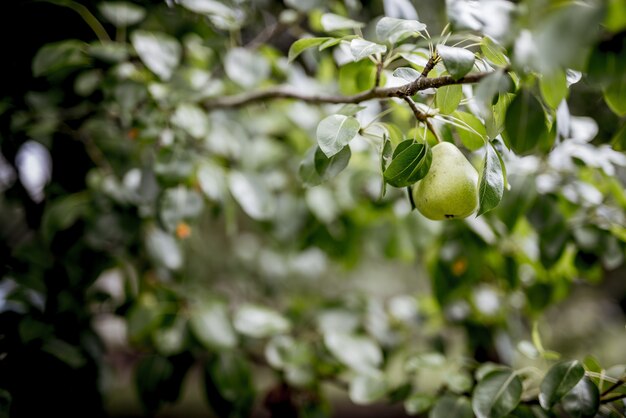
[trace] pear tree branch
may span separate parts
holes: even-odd
[[[246,92],[239,94],[214,98],[206,101],[203,106],[208,110],[228,108],[237,108],[264,101],[280,99],[293,99],[315,104],[356,104],[373,99],[404,98],[410,97],[423,90],[451,85],[477,83],[493,72],[479,72],[467,75],[456,80],[450,76],[444,76],[429,78],[420,76],[410,83],[395,87],[378,87],[353,95],[313,94],[302,93],[296,87],[284,86],[278,86],[258,91]]]

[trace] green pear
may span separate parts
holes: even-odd
[[[426,176],[413,186],[413,197],[416,208],[426,217],[433,220],[464,218],[475,212],[478,206],[478,185],[479,175],[477,171],[457,147],[450,142],[442,142],[432,147],[432,160],[430,168]]]

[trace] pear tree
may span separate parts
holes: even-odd
[[[341,0],[147,0],[99,1],[48,0],[36,2],[8,2],[1,27],[9,71],[0,98],[0,417],[187,414],[190,407],[209,417],[327,417],[345,409],[357,416],[363,407],[430,417],[620,417],[625,413],[626,274],[626,3],[622,0],[448,0],[444,2]]]

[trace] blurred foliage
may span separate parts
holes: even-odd
[[[184,379],[198,366],[208,406],[220,417],[247,417],[261,403],[275,417],[330,417],[327,385],[339,386],[358,405],[386,401],[403,404],[407,413],[443,417],[623,417],[626,365],[603,364],[566,346],[561,354],[545,343],[546,315],[574,297],[579,288],[608,289],[598,300],[613,303],[593,316],[585,310],[566,316],[575,320],[554,329],[594,346],[594,329],[609,321],[623,334],[626,287],[610,278],[624,273],[626,241],[626,56],[626,2],[529,0],[517,2],[452,0],[420,6],[407,0],[363,1],[178,0],[82,2],[52,0],[11,6],[2,39],[20,39],[28,28],[46,27],[47,16],[60,16],[55,36],[38,35],[27,43],[12,42],[0,112],[0,416],[31,417],[55,412],[68,416],[104,416],[110,357],[120,350],[133,359],[135,388],[148,416],[179,400]],[[431,147],[439,140],[457,143],[480,173],[480,217],[440,222],[429,221],[414,210],[405,190],[429,172]],[[339,98],[371,91],[378,86],[393,88],[422,77],[449,79],[461,82],[419,91],[405,102],[398,98],[316,100],[316,94]],[[257,92],[297,92],[287,101],[269,95],[247,102]],[[271,369],[271,384],[258,382],[258,368]],[[472,84],[463,78],[486,72]]]

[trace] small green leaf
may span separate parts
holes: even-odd
[[[396,69],[395,69],[393,73],[394,78],[395,77],[400,78],[408,82],[412,82],[414,81],[421,76],[421,73],[414,69],[410,67],[400,67]]]
[[[242,334],[254,338],[263,338],[287,332],[291,326],[289,320],[284,317],[279,313],[267,308],[249,304],[245,304],[240,307],[235,314],[233,324],[235,329]]]
[[[262,82],[268,78],[271,72],[271,66],[267,58],[259,52],[250,50],[242,47],[229,49],[224,59],[224,69],[228,78],[245,88],[251,88],[256,87]]]
[[[544,75],[540,80],[539,84],[541,93],[545,103],[553,109],[556,109],[559,105],[567,96],[569,91],[567,84],[566,72],[560,69]]]
[[[368,41],[358,38],[352,40],[350,44],[350,49],[355,61],[358,61],[371,55],[385,53],[387,50],[387,46]]]
[[[549,133],[547,127],[545,114],[542,106],[532,93],[527,90],[522,90],[516,96],[510,104],[506,112],[505,125],[505,139],[508,145],[515,153],[522,154],[528,153],[532,150],[541,142],[547,138]]]
[[[439,88],[436,93],[435,100],[436,105],[440,113],[446,114],[450,114],[456,110],[460,102],[463,97],[462,86],[460,85],[450,85]]]
[[[345,146],[341,151],[329,158],[322,151],[322,150],[318,147],[315,153],[315,168],[318,174],[323,181],[326,181],[338,175],[348,164],[351,157],[351,151],[349,146]]]
[[[508,65],[509,61],[507,57],[505,48],[503,47],[491,38],[486,35],[481,41],[480,47],[481,51],[485,58],[493,64],[500,67],[504,67]]]
[[[329,13],[325,13],[321,18],[321,24],[324,30],[328,32],[331,32],[339,30],[353,29],[360,28],[365,26],[362,22],[358,22],[335,14]]]
[[[210,302],[202,305],[193,307],[190,311],[190,321],[189,323],[191,330],[197,339],[208,349],[227,349],[234,348],[237,343],[237,338],[230,321],[225,304],[217,302]]]
[[[383,355],[380,346],[373,340],[369,337],[351,334],[336,332],[329,332],[324,335],[324,343],[329,352],[342,363],[354,370],[365,374],[370,373],[375,373],[383,360]]]
[[[298,40],[293,43],[289,49],[288,54],[288,61],[291,62],[305,50],[311,48],[324,44],[327,40],[334,40],[334,38],[326,37],[312,37],[310,38],[303,38]]]
[[[356,135],[360,128],[360,124],[357,119],[343,115],[331,115],[322,120],[318,125],[316,134],[319,147],[327,157],[331,157],[341,151]]]
[[[84,43],[76,40],[67,40],[59,42],[47,44],[37,51],[32,63],[32,70],[35,77],[43,76],[77,67],[83,66],[89,63],[89,59],[85,53],[86,47]]]
[[[453,47],[442,45],[437,46],[437,52],[441,57],[448,72],[452,77],[453,79],[457,80],[461,78],[471,71],[473,67],[475,58],[474,53],[466,49],[457,47]]]
[[[511,370],[492,372],[479,382],[474,391],[472,398],[472,406],[477,418],[501,418],[506,416],[517,407],[520,401],[522,392],[522,383],[518,376]]]
[[[376,33],[379,40],[386,42],[395,43],[411,36],[421,36],[420,32],[426,29],[426,25],[416,20],[408,20],[389,17],[383,17],[378,22],[376,26]]]
[[[349,103],[344,105],[338,110],[335,112],[338,114],[348,116],[354,116],[360,111],[366,108],[365,106],[354,104]]]
[[[549,410],[571,390],[574,388],[584,375],[584,368],[578,360],[560,362],[556,364],[549,370],[541,383],[540,387],[539,400],[540,404],[544,409]]]
[[[407,414],[412,415],[416,415],[421,414],[425,412],[432,407],[435,401],[433,397],[429,395],[418,393],[416,393],[407,398],[404,403],[404,407]]]
[[[473,418],[472,408],[469,400],[465,397],[459,397],[451,395],[443,395],[436,403],[429,413],[429,418]]]
[[[461,141],[465,147],[471,151],[474,151],[484,146],[487,139],[486,129],[482,122],[475,116],[467,112],[459,111],[455,111],[452,115],[460,120],[456,123],[455,122],[456,131]]]
[[[116,27],[127,27],[138,23],[144,19],[146,14],[145,9],[135,4],[122,1],[117,1],[115,2],[109,2],[101,3],[98,8],[104,17]]]
[[[317,172],[315,164],[315,156],[319,147],[315,146],[309,150],[304,158],[300,164],[299,169],[299,176],[302,182],[305,187],[313,187],[318,185],[322,183],[322,180]]]
[[[351,401],[358,405],[367,405],[376,402],[385,396],[388,390],[388,386],[383,374],[379,372],[377,373],[372,373],[358,374],[350,381],[349,396]]]
[[[486,152],[485,159],[479,182],[479,208],[477,217],[495,208],[500,202],[502,198],[504,189],[504,179],[501,161],[493,145],[489,144],[486,148]]]
[[[626,115],[626,76],[622,76],[621,78],[613,82],[606,87],[603,91],[605,100],[610,109],[617,115],[621,117]]]
[[[145,246],[148,254],[155,264],[170,270],[177,270],[181,268],[183,264],[183,253],[176,239],[171,235],[156,227],[151,227],[147,232],[145,238]]]
[[[231,194],[247,215],[256,220],[268,220],[274,215],[276,208],[275,200],[266,186],[255,175],[232,171],[229,176],[228,183]]]
[[[130,35],[131,42],[140,59],[146,66],[150,70],[160,78],[165,81],[169,80],[180,63],[182,52],[181,46],[177,39],[167,34],[158,32],[150,32],[143,30],[136,30]]]
[[[585,376],[562,398],[561,403],[564,409],[571,418],[587,418],[594,417],[598,411],[600,404],[600,395],[598,387],[587,377]]]
[[[208,402],[217,417],[240,418],[249,417],[254,403],[255,390],[251,368],[244,355],[238,352],[224,351],[215,356],[210,357],[205,363],[203,376],[205,395]]]
[[[494,98],[500,101],[500,95],[505,93],[511,89],[513,83],[509,75],[501,70],[497,70],[482,79],[477,85],[475,91],[475,100],[481,115],[485,118],[492,116],[492,111],[494,102]]]
[[[401,149],[400,153],[396,151],[393,159],[391,163],[383,173],[384,179],[387,183],[395,187],[406,187],[413,184],[425,176],[429,170],[432,159],[432,152],[428,146],[423,144],[415,143],[410,139],[398,145],[396,150]]]

